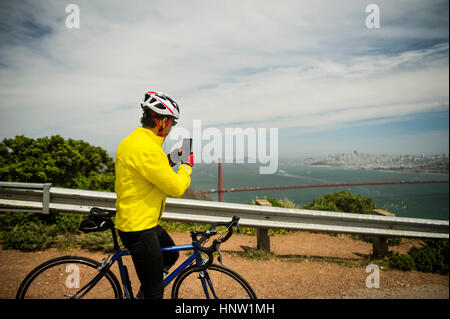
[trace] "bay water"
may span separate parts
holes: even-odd
[[[279,199],[287,198],[299,206],[309,204],[316,198],[328,193],[332,193],[342,190],[367,198],[371,198],[377,207],[391,212],[400,217],[424,218],[445,220],[449,220],[449,184],[417,184],[395,185],[356,186],[276,190],[255,191],[224,193],[224,201],[247,204],[256,199],[268,196]],[[328,167],[279,165],[276,174],[265,175],[259,174],[258,164],[246,164],[222,163],[224,189],[248,187],[282,186],[287,185],[306,185],[332,183],[370,182],[416,181],[433,180],[448,180],[448,174],[436,174],[378,170],[347,169]],[[213,164],[196,164],[192,173],[191,188],[198,190],[218,189],[218,163]],[[218,194],[209,194],[212,200],[218,201]]]

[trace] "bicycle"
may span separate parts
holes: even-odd
[[[16,295],[16,299],[39,298],[51,299],[68,298],[72,299],[97,298],[134,299],[127,267],[123,263],[122,257],[130,255],[129,251],[120,249],[113,221],[116,211],[94,207],[80,225],[80,231],[89,232],[111,230],[114,246],[114,251],[100,262],[87,257],[75,256],[65,256],[51,259],[34,268],[23,280]],[[198,231],[194,230],[190,232],[192,243],[161,248],[162,251],[194,251],[191,255],[175,269],[164,277],[164,288],[174,280],[171,295],[172,299],[221,298],[257,299],[256,294],[246,280],[232,270],[224,266],[220,249],[220,245],[229,239],[233,233],[233,225],[240,232],[239,223],[239,217],[234,216],[230,222],[216,223],[205,231]],[[111,270],[112,265],[117,262],[122,287],[116,276]],[[220,265],[213,264],[213,255],[217,251]],[[203,246],[216,235],[220,235],[208,246]],[[226,227],[225,232],[219,234],[217,227]]]

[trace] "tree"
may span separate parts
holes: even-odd
[[[0,143],[0,180],[15,182],[51,183],[55,186],[60,187],[96,190],[114,191],[114,161],[103,148],[94,146],[81,140],[65,139],[59,135],[34,139],[20,135],[13,138],[5,138]]]

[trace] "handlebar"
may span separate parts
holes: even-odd
[[[236,216],[233,216],[231,222],[224,222],[213,224],[208,230],[204,231],[196,231],[194,230],[190,232],[193,243],[202,252],[208,255],[208,261],[201,266],[195,268],[200,271],[205,269],[211,265],[213,261],[213,254],[216,250],[219,254],[218,261],[223,265],[221,253],[220,248],[220,244],[228,240],[232,236],[233,232],[233,226],[237,226],[239,234],[240,230],[239,224],[238,224],[240,217]],[[218,232],[216,227],[220,227],[221,226],[225,226],[227,230],[226,234],[222,237],[213,240],[212,244],[208,246],[203,245],[208,241],[211,236],[217,235]]]

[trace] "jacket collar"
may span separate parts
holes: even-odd
[[[164,141],[164,137],[157,136],[157,135],[150,130],[142,127],[137,127],[136,130],[141,133],[144,134],[148,135],[157,145],[162,146],[162,145]]]

